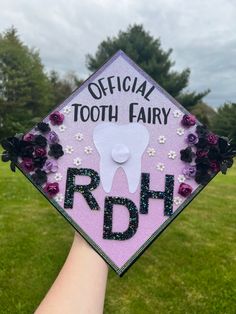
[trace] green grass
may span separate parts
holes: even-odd
[[[153,313],[163,314],[170,313],[236,313],[236,200],[235,186],[236,180],[236,166],[226,176],[218,175],[209,185],[152,245],[121,279],[114,272],[110,270],[105,305],[105,313],[119,314],[128,313],[140,314]],[[32,313],[51,285],[64,262],[70,247],[73,236],[73,229],[47,202],[19,171],[15,175],[8,169],[9,165],[0,163],[0,302],[0,314]]]

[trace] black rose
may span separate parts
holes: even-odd
[[[33,175],[31,177],[34,182],[38,185],[42,185],[47,182],[47,176],[46,172],[39,169],[37,169]]]
[[[198,125],[196,128],[196,132],[199,138],[205,138],[208,133],[207,127],[203,125]]]
[[[47,140],[44,136],[40,135],[39,135],[35,136],[35,137],[34,141],[36,145],[42,147],[46,147],[47,145]]]
[[[195,181],[199,184],[205,185],[206,184],[210,181],[211,177],[211,176],[207,171],[201,170],[197,170],[195,177]]]
[[[185,162],[190,162],[188,163],[192,162],[194,154],[191,148],[192,147],[188,147],[185,149],[180,151],[181,159],[181,160]]]
[[[56,159],[60,158],[63,154],[64,156],[64,153],[61,145],[57,143],[50,145],[50,149],[48,154]]]
[[[199,157],[195,159],[195,160],[197,171],[207,172],[210,168],[210,162],[208,158],[206,157]]]
[[[1,142],[1,144],[3,148],[5,151],[3,152],[4,156],[4,160],[7,161],[12,160],[10,161],[17,162],[17,159],[20,154],[20,141],[18,138],[14,137],[8,137],[10,138],[3,139]]]
[[[7,138],[2,140],[1,143],[2,146],[4,150],[2,156],[2,161],[4,162],[11,161],[10,166],[11,170],[14,171],[15,171],[15,164],[17,163],[18,159],[18,158],[21,154],[22,145],[20,143],[25,141],[20,140],[22,139],[22,135],[15,135],[17,136]]]
[[[195,145],[197,148],[206,148],[208,145],[207,139],[203,137],[200,137],[198,141]]]
[[[233,162],[233,158],[230,158],[223,160],[220,165],[220,169],[223,174],[226,174],[227,173],[227,169],[232,167],[234,160]]]
[[[216,146],[213,146],[209,148],[208,154],[208,158],[211,160],[215,160],[219,161],[221,158],[219,150]]]
[[[45,156],[41,157],[35,157],[33,160],[35,168],[42,168],[44,165],[47,159],[47,157]]]
[[[21,145],[20,150],[20,156],[23,158],[31,158],[33,157],[33,153],[34,149],[32,144],[28,142],[24,141],[21,141],[20,144]]]
[[[39,122],[37,125],[36,129],[37,129],[43,133],[46,133],[50,131],[51,129],[48,123],[43,122]]]

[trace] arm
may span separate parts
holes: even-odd
[[[103,309],[105,294],[108,269],[107,265],[99,255],[77,234],[76,234],[70,251],[66,261],[56,280],[34,314],[58,314],[62,313],[73,314],[98,314],[103,313]]]

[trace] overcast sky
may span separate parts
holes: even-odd
[[[109,36],[116,36],[119,30],[126,30],[129,24],[140,23],[155,37],[160,37],[163,49],[173,48],[172,59],[176,61],[175,69],[181,70],[187,67],[191,68],[190,90],[202,91],[210,87],[211,93],[204,99],[214,107],[222,104],[226,101],[236,102],[236,0],[196,0],[192,1],[186,0],[73,0],[0,0],[0,32],[13,25],[18,29],[21,38],[28,46],[38,48],[43,62],[47,70],[55,69],[61,73],[74,70],[80,77],[85,78],[90,74],[85,65],[85,55],[96,51],[98,44]]]

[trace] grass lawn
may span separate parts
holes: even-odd
[[[140,314],[153,313],[163,314],[172,313],[236,313],[236,193],[235,189],[236,179],[236,166],[227,176],[219,175],[210,184],[152,245],[121,279],[114,272],[110,270],[105,305],[105,313],[119,314],[128,313]],[[9,169],[9,165],[0,162],[0,314],[32,313],[46,293],[63,264],[69,250],[73,236],[73,229],[47,202],[19,171],[14,175]]]

